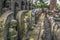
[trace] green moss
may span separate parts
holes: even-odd
[[[27,12],[28,17],[32,18],[31,17],[32,12],[30,11]]]
[[[47,3],[41,2],[39,3],[35,2],[34,6],[37,8],[50,8],[49,4],[48,6]]]
[[[60,5],[58,3],[57,6],[57,10],[60,10]]]

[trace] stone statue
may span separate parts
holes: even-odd
[[[17,21],[13,19],[12,21],[11,19],[10,25],[11,25],[9,29],[9,34],[8,37],[9,35],[8,40],[17,40],[17,33],[16,29],[15,29],[17,25]]]
[[[28,16],[25,16],[24,19],[24,35],[22,39],[22,40],[26,40],[26,36],[28,31],[28,21],[27,23]]]
[[[4,30],[3,25],[3,21],[0,21],[0,40],[4,40]]]

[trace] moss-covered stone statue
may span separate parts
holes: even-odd
[[[17,40],[17,33],[16,29],[15,29],[17,25],[17,21],[13,19],[12,21],[11,19],[10,25],[11,25],[9,29],[9,36],[8,34],[9,38],[8,40]]]

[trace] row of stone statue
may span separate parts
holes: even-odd
[[[31,9],[30,11],[24,10],[23,11],[19,11],[16,16],[16,19],[15,20],[13,15],[15,14],[12,11],[7,11],[0,17],[0,40],[60,40],[60,36],[59,33],[60,33],[60,29],[58,29],[58,27],[53,19],[53,16],[52,15],[48,15],[44,13],[41,13],[41,16],[39,12],[37,14],[35,14],[35,16],[34,16],[35,18],[34,18],[34,20],[33,20],[33,15],[32,14],[33,13]],[[36,24],[33,23],[33,21],[35,21],[35,18],[38,18],[38,21],[37,22],[39,22]],[[39,17],[35,17],[36,15],[39,14]],[[46,18],[46,16],[48,17]],[[38,25],[37,27],[36,25]],[[45,32],[43,33],[43,31]],[[36,33],[38,33],[37,35]],[[45,18],[46,18],[46,21]],[[51,22],[49,23],[49,22]],[[39,30],[37,31],[37,30]],[[39,24],[39,25],[38,25]],[[43,36],[42,36],[43,35]],[[36,37],[35,37],[36,36]]]
[[[21,11],[17,13],[16,18],[17,20],[14,19],[13,15],[14,15],[12,11],[6,11],[0,18],[0,40],[16,40],[21,39],[22,40],[25,33],[26,34],[28,30],[27,28],[29,28],[27,27],[31,25],[30,21],[31,23],[31,11],[28,11],[24,10],[26,11]],[[29,14],[28,15],[28,13],[29,13]]]

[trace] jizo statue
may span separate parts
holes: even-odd
[[[17,21],[13,19],[13,21],[12,19],[10,23],[9,34],[9,38],[8,36],[9,40],[17,40],[17,33],[16,29],[15,29],[17,25]]]

